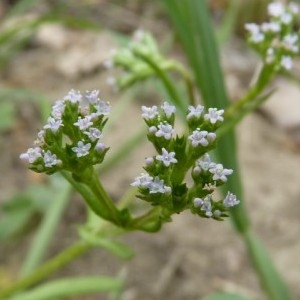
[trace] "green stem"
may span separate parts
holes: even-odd
[[[16,283],[9,287],[0,291],[0,299],[8,299],[8,297],[20,291],[25,289],[42,280],[69,263],[89,250],[93,248],[93,246],[82,242],[80,242],[71,246],[46,263],[42,266],[35,270],[35,271],[25,278],[20,280]]]
[[[94,212],[96,214],[102,218],[111,222],[120,227],[121,223],[120,214],[118,210],[111,201],[101,185],[94,170],[93,171],[92,177],[89,182],[83,183],[77,181],[72,177],[70,173],[65,171],[61,171],[61,173],[82,196],[88,205]]]
[[[91,189],[96,196],[100,200],[104,203],[108,211],[110,218],[109,220],[113,222],[115,225],[120,226],[122,225],[122,222],[119,210],[117,208],[114,204],[109,196],[103,187],[95,171],[93,171],[93,175],[89,184],[90,189]]]
[[[265,88],[270,82],[275,74],[273,69],[266,65],[264,65],[260,73],[256,82],[248,91],[244,97],[230,106],[226,111],[224,115],[227,118],[231,118],[235,117],[244,106],[258,97]]]
[[[156,207],[155,207],[151,210],[143,215],[132,220],[129,226],[130,226],[129,230],[127,231],[136,230],[142,230],[148,232],[157,232],[161,227],[162,223],[160,219],[160,216],[162,212],[162,208],[158,206]]]
[[[186,86],[189,99],[189,104],[194,106],[196,105],[196,101],[194,91],[194,83],[190,74],[182,65],[175,61],[172,68],[178,72],[183,78]]]

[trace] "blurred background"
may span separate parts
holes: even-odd
[[[140,115],[140,104],[157,104],[161,102],[162,96],[154,81],[150,80],[125,92],[118,92],[109,84],[111,76],[118,76],[118,70],[107,70],[104,65],[111,52],[128,41],[138,28],[152,32],[165,56],[185,62],[176,34],[160,1],[114,0],[79,0],[17,1],[1,0],[0,5],[0,211],[0,288],[6,286],[15,279],[41,221],[47,214],[47,209],[61,183],[30,171],[19,159],[19,154],[29,147],[47,115],[51,104],[62,97],[72,88],[83,91],[100,88],[100,96],[111,103],[113,107],[122,107],[119,117],[105,137],[105,141],[113,149],[127,140],[132,131],[144,125]],[[122,239],[137,252],[134,258],[126,262],[119,260],[100,249],[96,249],[83,256],[58,272],[54,276],[115,275],[122,271],[126,276],[124,299],[163,299],[167,300],[196,299],[216,290],[238,292],[252,299],[264,299],[256,276],[251,266],[242,242],[233,229],[229,221],[221,223],[197,218],[188,213],[176,216],[158,234],[134,233],[128,234]],[[300,164],[300,93],[299,86],[300,64],[298,60],[295,65],[294,77],[277,78],[274,84],[276,92],[267,103],[238,126],[239,157],[245,190],[245,200],[254,227],[268,248],[277,268],[297,300],[300,299],[300,261],[297,257],[300,250],[300,204],[299,168]],[[241,97],[249,85],[260,58],[245,45],[244,23],[265,21],[267,1],[210,0],[210,8],[220,48],[222,64],[228,90],[232,101]],[[119,199],[140,170],[145,157],[151,155],[153,150],[149,144],[142,142],[129,156],[101,175],[104,184],[114,199]],[[77,224],[84,223],[86,216],[84,205],[79,195],[74,193],[65,208],[52,242],[47,251],[47,257],[53,256],[77,239]],[[76,297],[76,299],[106,299],[105,296]]]

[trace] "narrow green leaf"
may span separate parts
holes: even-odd
[[[71,189],[69,184],[65,181],[60,180],[62,179],[59,175],[55,175],[51,178],[52,184],[49,190],[53,190],[52,196],[53,198],[41,223],[33,239],[27,255],[21,269],[20,276],[24,277],[32,272],[40,263],[43,259],[45,255],[51,240],[55,235],[55,231],[58,225],[66,206],[68,203]]]
[[[176,0],[163,0],[168,12],[179,35],[189,62],[194,72],[197,86],[202,97],[203,102],[209,107],[226,108],[229,103],[219,61],[218,51],[214,36],[214,33],[207,5],[207,1],[189,0],[184,1]],[[260,280],[268,295],[272,295],[271,299],[290,299],[287,289],[285,285],[278,275],[271,261],[263,247],[264,254],[266,263],[264,263],[259,254],[259,250],[260,241],[254,235],[250,240],[247,236],[250,229],[250,221],[243,201],[242,186],[240,177],[236,152],[236,141],[234,132],[228,132],[219,142],[216,155],[226,167],[234,168],[234,172],[230,177],[223,191],[228,189],[236,195],[241,200],[241,204],[231,209],[231,219],[237,231],[241,234],[245,241],[248,248],[249,255],[252,260],[260,279]],[[276,298],[276,294],[282,297]]]
[[[82,277],[80,278],[66,278],[50,282],[26,292],[20,294],[14,297],[9,298],[9,300],[46,300],[63,299],[69,297],[75,296],[92,294],[96,294],[104,292],[111,292],[120,289],[123,284],[122,280],[114,278],[108,277]]]
[[[131,258],[134,254],[133,249],[128,246],[116,240],[114,240],[104,237],[97,236],[97,235],[90,232],[83,227],[82,227],[80,228],[79,229],[79,234],[82,239],[86,242],[94,246],[98,246],[108,251],[121,258],[126,260]]]
[[[248,231],[245,236],[246,244],[254,265],[259,274],[260,274],[261,282],[266,291],[268,295],[268,299],[277,300],[288,300],[292,298],[287,288],[283,283],[281,277],[276,270],[270,257],[264,246],[260,240],[253,232]]]

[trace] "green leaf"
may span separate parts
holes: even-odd
[[[9,300],[45,300],[64,299],[68,297],[75,296],[92,294],[96,294],[104,292],[110,292],[119,290],[123,284],[122,280],[114,278],[108,277],[82,277],[80,278],[66,278],[50,282],[26,292],[20,294],[14,297],[9,298]]]
[[[189,62],[194,72],[197,86],[201,94],[204,104],[209,107],[226,108],[229,104],[219,60],[218,52],[211,20],[207,5],[207,1],[189,0],[182,1],[178,0],[163,0],[169,14],[178,33]],[[270,299],[290,299],[288,291],[284,283],[274,268],[273,264],[258,238],[251,234],[251,238],[248,237],[251,227],[248,215],[243,200],[242,186],[240,177],[236,152],[236,141],[234,132],[228,132],[219,142],[216,155],[226,167],[234,168],[234,172],[230,177],[223,191],[228,189],[235,194],[242,202],[231,210],[231,219],[236,229],[242,236],[246,243],[248,252],[263,286]],[[260,257],[260,249],[264,255]]]
[[[227,293],[214,293],[212,294],[207,296],[203,298],[200,299],[202,300],[249,300],[249,299],[243,296],[237,294]]]
[[[30,247],[21,269],[20,273],[21,277],[24,277],[32,272],[40,263],[43,259],[49,246],[51,239],[55,236],[55,232],[65,209],[70,199],[70,194],[71,188],[68,182],[62,180],[62,179],[57,173],[51,177],[51,185],[49,186],[48,193],[50,192],[52,198],[47,208],[47,210],[41,223],[33,239]]]
[[[133,249],[128,246],[116,240],[113,240],[109,238],[105,237],[101,237],[88,231],[86,228],[82,227],[80,228],[79,229],[79,234],[82,239],[86,242],[94,246],[98,246],[101,247],[109,252],[110,252],[119,257],[126,260],[131,258],[134,254]]]
[[[292,298],[287,288],[282,281],[280,276],[275,268],[271,259],[269,255],[264,246],[260,240],[253,232],[249,231],[245,236],[247,248],[250,253],[254,265],[256,269],[259,273],[261,278],[261,281],[268,295],[268,299],[277,300],[288,300]]]

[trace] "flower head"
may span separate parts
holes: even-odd
[[[189,114],[188,112],[187,118],[188,120],[192,118],[200,119],[199,118],[201,117],[204,110],[204,106],[200,105],[195,106],[197,107],[193,106],[189,106],[188,108]]]
[[[165,194],[165,193],[167,194],[171,192],[171,188],[167,186],[164,185],[164,180],[161,180],[157,175],[149,185],[148,188],[149,188],[149,192],[150,194],[154,194],[158,193]]]
[[[162,106],[161,107],[165,114],[166,114],[167,118],[169,118],[173,115],[171,114],[174,114],[176,110],[176,107],[172,105],[171,106],[168,102],[164,102]]]
[[[89,115],[83,118],[81,117],[78,118],[77,122],[74,123],[75,126],[79,127],[80,130],[85,130],[89,127],[93,125],[93,122],[91,122],[91,118]]]
[[[165,122],[166,123],[161,123],[156,127],[158,127],[158,131],[154,134],[158,137],[163,137],[167,140],[170,140],[172,137],[173,132],[174,134],[174,130],[172,126],[172,125],[169,124]]]
[[[73,152],[75,152],[77,157],[79,158],[80,157],[85,156],[89,154],[89,149],[91,148],[91,144],[89,143],[85,144],[81,141],[80,141],[77,143],[77,147],[72,147]]]
[[[193,132],[188,138],[190,140],[193,147],[196,147],[200,145],[205,147],[209,145],[209,142],[207,138],[208,134],[208,132],[206,131],[200,131],[200,129],[198,129],[194,131]]]
[[[204,115],[204,118],[210,122],[212,124],[214,124],[219,121],[222,122],[223,122],[224,118],[222,116],[224,112],[224,111],[222,108],[221,110],[217,110],[217,108],[209,108],[208,111],[208,113]]]
[[[85,132],[83,133],[89,137],[91,141],[95,141],[101,138],[102,136],[102,134],[100,130],[96,128],[92,127],[87,131],[83,131]]]
[[[156,156],[156,159],[160,161],[167,167],[168,167],[172,164],[177,163],[177,159],[175,157],[175,152],[169,152],[164,148],[162,148],[162,154]]]
[[[58,131],[60,127],[64,126],[62,121],[61,119],[57,119],[57,120],[51,117],[49,117],[48,120],[47,124],[42,128],[46,129],[50,129],[53,133],[56,133]]]
[[[158,110],[157,106],[148,107],[144,106],[141,107],[142,111],[142,117],[146,120],[150,120],[155,118],[158,114]]]
[[[232,169],[225,169],[222,164],[215,164],[209,168],[209,172],[213,174],[213,180],[220,180],[224,182],[228,181],[226,176],[230,175],[234,172],[233,171]]]
[[[85,97],[88,101],[88,103],[94,104],[94,105],[98,103],[100,100],[98,96],[99,94],[99,90],[95,90],[91,91],[87,91]]]
[[[240,202],[241,201],[237,199],[235,195],[229,192],[228,193],[223,201],[223,205],[226,207],[232,207],[239,204]]]
[[[82,96],[80,92],[78,91],[73,90],[75,89],[71,89],[68,93],[64,98],[64,100],[68,101],[74,104],[80,102],[82,100]]]
[[[147,173],[140,173],[142,174],[138,177],[136,177],[134,182],[130,184],[132,185],[131,186],[146,188],[148,188],[152,182],[154,178]]]
[[[28,161],[29,163],[33,163],[40,157],[42,157],[41,150],[41,148],[40,147],[36,147],[34,148],[30,148],[26,151],[28,152],[23,153],[20,155],[20,159]]]
[[[44,153],[43,158],[45,166],[46,167],[50,168],[61,163],[61,162],[57,157],[56,155],[51,153],[52,152],[48,150]]]

